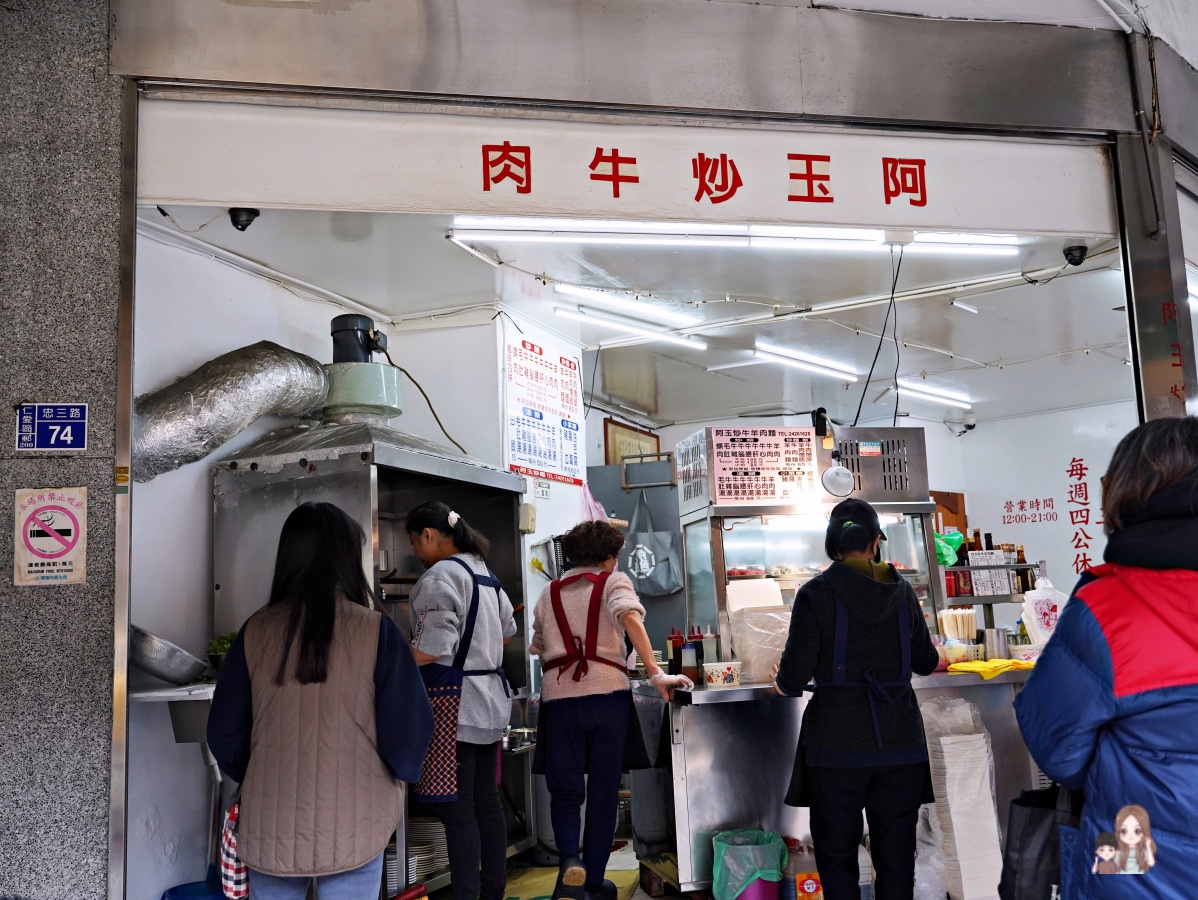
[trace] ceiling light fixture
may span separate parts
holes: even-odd
[[[979,310],[975,307],[958,300],[951,300],[950,305],[963,311],[976,315],[979,313]]]
[[[946,405],[967,410],[972,408],[971,404],[939,396],[924,393],[900,386],[898,389],[898,394],[913,400],[920,401],[933,405]]]
[[[701,321],[701,317],[678,312],[654,303],[647,302],[630,293],[597,289],[565,284],[554,284],[554,292],[605,305],[639,316],[677,325],[693,325]]]
[[[767,361],[789,366],[843,381],[854,382],[858,380],[856,375],[843,369],[833,368],[823,365],[813,363],[793,357],[756,349],[754,353],[759,358]]]
[[[967,395],[950,392],[941,389],[899,380],[897,386],[899,394],[917,400],[932,404],[941,404],[963,409],[972,409],[972,399]]]
[[[554,307],[553,312],[565,318],[642,336],[655,340],[679,345],[698,350],[707,349],[707,343],[694,339],[680,336],[621,319],[594,312],[585,312],[580,309],[572,309],[564,307]]]
[[[1196,309],[1198,309],[1198,293],[1190,292],[1188,295],[1190,305]]]
[[[803,351],[799,351],[765,342],[757,341],[755,345],[756,349],[768,354],[789,358],[854,376],[858,373],[852,366],[818,357]]]
[[[889,252],[885,231],[877,229],[827,226],[767,225],[742,225],[727,223],[682,223],[534,217],[457,216],[449,236],[456,241],[505,242],[696,247],[742,247],[818,251]],[[905,244],[907,252],[926,254],[1013,256],[1018,254],[1015,235],[939,232],[917,232],[913,241]]]

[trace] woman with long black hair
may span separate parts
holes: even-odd
[[[213,697],[207,729],[207,741],[223,772],[242,786],[237,852],[249,869],[250,900],[303,900],[314,878],[322,900],[354,900],[379,894],[383,852],[403,813],[402,781],[417,782],[432,732],[432,712],[412,655],[396,624],[372,609],[372,597],[362,564],[364,532],[344,511],[329,503],[304,503],[290,514],[281,532],[269,602],[245,623],[227,655]]]
[[[516,634],[513,606],[486,563],[490,542],[445,503],[427,500],[406,516],[406,529],[414,553],[426,570],[411,592],[412,650],[435,708],[436,728],[421,780],[413,792],[415,799],[430,803],[445,826],[452,879],[452,900],[503,900],[506,884],[506,822],[499,798],[496,776],[500,738],[511,717],[510,689],[502,667],[503,645]]]

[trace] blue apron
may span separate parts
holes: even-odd
[[[847,651],[850,616],[846,604],[837,596],[833,643],[832,678],[803,689],[812,692],[834,689],[865,689],[867,696],[877,749],[885,749],[878,713],[878,704],[896,705],[898,701],[892,691],[911,691],[911,617],[908,610],[900,608],[898,617],[901,663],[899,679],[891,681],[879,681],[872,667],[865,670],[859,682],[847,679]],[[811,806],[806,780],[806,768],[805,749],[800,741],[790,784],[784,802],[792,806]],[[924,803],[934,801],[929,771],[925,765]]]
[[[432,663],[419,667],[434,712],[434,734],[425,759],[420,781],[413,788],[413,798],[423,802],[455,802],[458,798],[457,771],[457,736],[463,683],[465,677],[499,676],[506,695],[510,696],[508,680],[502,666],[488,670],[469,670],[465,668],[475,629],[480,598],[480,586],[493,588],[498,595],[502,583],[488,570],[487,576],[478,575],[467,562],[457,557],[448,558],[465,568],[471,577],[473,585],[470,607],[457,651],[451,665]]]

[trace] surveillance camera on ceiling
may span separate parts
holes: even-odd
[[[1063,253],[1066,263],[1071,266],[1080,266],[1086,261],[1088,254],[1088,248],[1084,245],[1076,245],[1064,248]]]
[[[260,211],[255,208],[247,208],[235,207],[229,209],[228,213],[232,226],[238,231],[243,232],[247,230],[254,221],[260,215]]]
[[[975,414],[971,412],[966,412],[963,417],[962,423],[967,431],[973,431],[977,426],[977,419]]]

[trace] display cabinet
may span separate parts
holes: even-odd
[[[945,607],[943,583],[936,561],[933,527],[935,508],[928,491],[923,429],[838,428],[829,442],[809,428],[742,429],[707,428],[679,443],[677,450],[680,512],[685,547],[688,626],[715,625],[724,636],[730,633],[729,588],[738,581],[768,579],[776,581],[784,603],[790,604],[801,585],[831,564],[823,548],[829,511],[845,497],[834,496],[822,487],[821,475],[837,465],[843,465],[852,477],[852,491],[846,495],[868,501],[877,511],[886,537],[881,554],[911,583],[934,632],[936,610]],[[729,659],[731,649],[723,642],[722,655]]]

